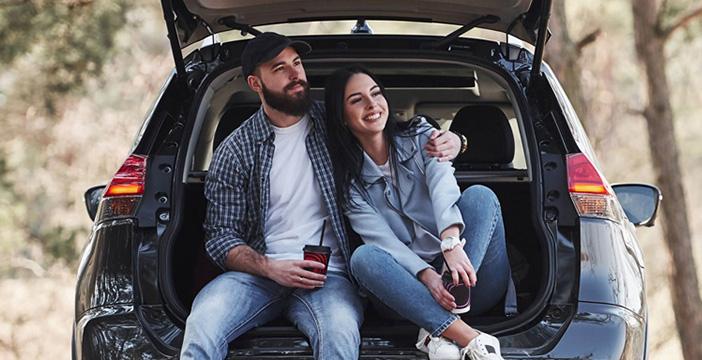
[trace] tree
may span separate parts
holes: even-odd
[[[6,67],[19,58],[28,58],[34,66],[35,74],[23,74],[32,80],[31,86],[24,88],[28,94],[17,94],[20,99],[28,95],[34,95],[34,99],[41,99],[46,110],[53,113],[55,104],[64,94],[80,88],[86,79],[93,78],[100,74],[105,63],[109,58],[116,34],[126,21],[126,13],[132,0],[104,1],[81,0],[44,1],[32,0],[17,0],[0,3],[0,53],[0,63]]]
[[[558,78],[562,81],[563,86],[586,131],[591,135],[593,127],[592,120],[589,115],[589,111],[582,87],[581,76],[582,71],[579,60],[583,49],[598,37],[601,30],[597,29],[575,41],[571,37],[567,22],[565,0],[553,1],[549,24],[549,28],[552,32],[552,36],[549,40],[545,50],[545,57]]]
[[[655,0],[632,0],[636,51],[645,76],[648,99],[642,114],[646,121],[654,172],[665,199],[662,203],[664,219],[662,223],[665,240],[673,262],[670,276],[672,292],[672,300],[676,323],[685,359],[702,359],[702,303],[691,242],[691,235],[679,156],[679,150],[674,128],[674,116],[671,104],[669,83],[666,71],[665,45],[672,34],[702,14],[702,3],[681,12],[675,16],[671,16],[671,11]]]
[[[71,96],[81,91],[87,80],[97,78],[111,57],[117,34],[127,21],[126,15],[133,0],[100,1],[88,0],[14,0],[0,2],[0,64],[3,68],[3,80],[0,85],[0,126],[3,130],[0,134],[0,203],[2,207],[0,226],[6,225],[3,230],[20,232],[24,239],[39,244],[42,250],[54,258],[73,259],[75,255],[75,230],[48,224],[45,213],[52,211],[43,189],[28,190],[22,186],[37,181],[22,181],[33,177],[48,166],[62,161],[46,151],[52,140],[52,128],[61,118],[63,111]],[[3,233],[0,248],[12,241],[12,245],[25,242]],[[17,139],[22,139],[21,145],[13,147],[7,143]],[[16,176],[18,168],[23,170],[27,177]]]

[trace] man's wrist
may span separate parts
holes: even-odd
[[[263,255],[262,254],[260,262],[261,266],[261,275],[266,278],[271,279],[271,268],[272,262],[267,256]]]
[[[458,155],[462,155],[463,154],[467,151],[468,145],[468,141],[466,136],[460,133],[456,132],[455,131],[456,136],[457,134],[459,138],[461,143],[460,145],[460,149]]]

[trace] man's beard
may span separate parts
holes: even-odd
[[[301,116],[307,113],[311,105],[311,98],[309,94],[309,84],[303,80],[296,80],[285,86],[282,93],[277,93],[270,90],[262,83],[262,91],[264,99],[269,106],[285,114],[296,116]],[[291,95],[287,95],[287,91],[288,91],[298,84],[303,87],[303,91]]]

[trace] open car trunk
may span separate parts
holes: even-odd
[[[480,182],[495,190],[502,205],[510,261],[517,292],[518,312],[523,312],[527,307],[531,306],[546,277],[544,273],[545,261],[539,238],[528,214],[532,211],[532,203],[529,198],[529,183],[515,184],[499,182],[492,183]],[[178,293],[184,306],[189,309],[197,291],[221,271],[210,262],[204,250],[204,240],[202,228],[206,203],[202,193],[203,189],[202,184],[190,184],[186,193],[188,206],[191,210],[189,219],[177,241],[176,251],[173,255],[176,264],[173,269]],[[390,342],[394,348],[414,350],[413,346],[419,328],[410,322],[391,319],[368,304],[365,315],[365,321],[361,329],[364,350],[368,351],[383,342]],[[260,347],[261,339],[297,338],[304,339],[303,335],[287,320],[281,318],[268,324],[253,330],[231,344],[232,348],[240,350]],[[467,312],[463,317],[470,325],[485,331],[486,327],[495,328],[507,320],[501,302],[488,312],[477,316]],[[461,183],[462,188],[471,184]]]
[[[377,75],[387,88],[389,101],[400,120],[419,114],[427,115],[436,120],[440,128],[482,134],[496,134],[489,131],[481,132],[484,125],[499,121],[504,122],[503,131],[492,138],[475,139],[476,150],[466,156],[457,158],[454,164],[459,185],[463,189],[474,184],[486,185],[496,193],[501,203],[512,274],[516,287],[518,314],[512,318],[506,316],[502,302],[484,314],[464,314],[463,318],[479,329],[493,333],[516,328],[514,322],[523,312],[539,313],[546,305],[543,297],[553,276],[549,271],[549,239],[539,222],[537,201],[539,181],[534,181],[531,157],[539,153],[529,147],[532,131],[525,111],[518,108],[517,93],[505,74],[490,68],[488,62],[480,61],[480,54],[490,54],[497,44],[485,42],[471,50],[474,63],[426,57],[387,57],[345,54],[346,57],[333,56],[334,48],[325,53],[319,44],[312,44],[317,55],[304,60],[313,98],[323,99],[323,78],[336,68],[352,63],[362,63]],[[175,238],[165,240],[172,242],[170,274],[180,308],[189,310],[196,293],[222,271],[209,260],[205,252],[203,224],[205,220],[206,200],[203,193],[204,181],[214,148],[259,107],[258,97],[246,87],[235,60],[213,71],[206,90],[201,91],[200,109],[195,117],[187,158],[182,160],[188,165],[179,194],[180,206],[186,213]],[[409,322],[389,319],[368,305],[361,333],[365,350],[381,343],[398,348],[413,349],[418,328]],[[255,348],[265,338],[303,338],[301,333],[284,319],[279,319],[253,330],[233,343],[235,349]],[[460,110],[468,107],[479,121],[470,120],[474,125],[464,127],[467,120],[453,119]],[[505,119],[481,117],[494,112],[501,113]],[[332,43],[327,39],[321,39],[320,44]],[[389,43],[397,38],[387,37]]]

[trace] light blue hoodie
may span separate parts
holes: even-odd
[[[458,225],[462,234],[464,227],[462,216],[457,205],[461,192],[454,176],[454,168],[450,162],[440,162],[425,153],[424,148],[433,129],[422,117],[416,136],[395,136],[396,189],[390,178],[386,178],[377,164],[365,152],[361,176],[363,184],[353,181],[349,192],[350,202],[345,213],[354,231],[360,235],[364,243],[374,245],[390,253],[403,267],[416,276],[420,271],[430,266],[428,262],[433,261],[441,252],[439,234],[452,225]]]

